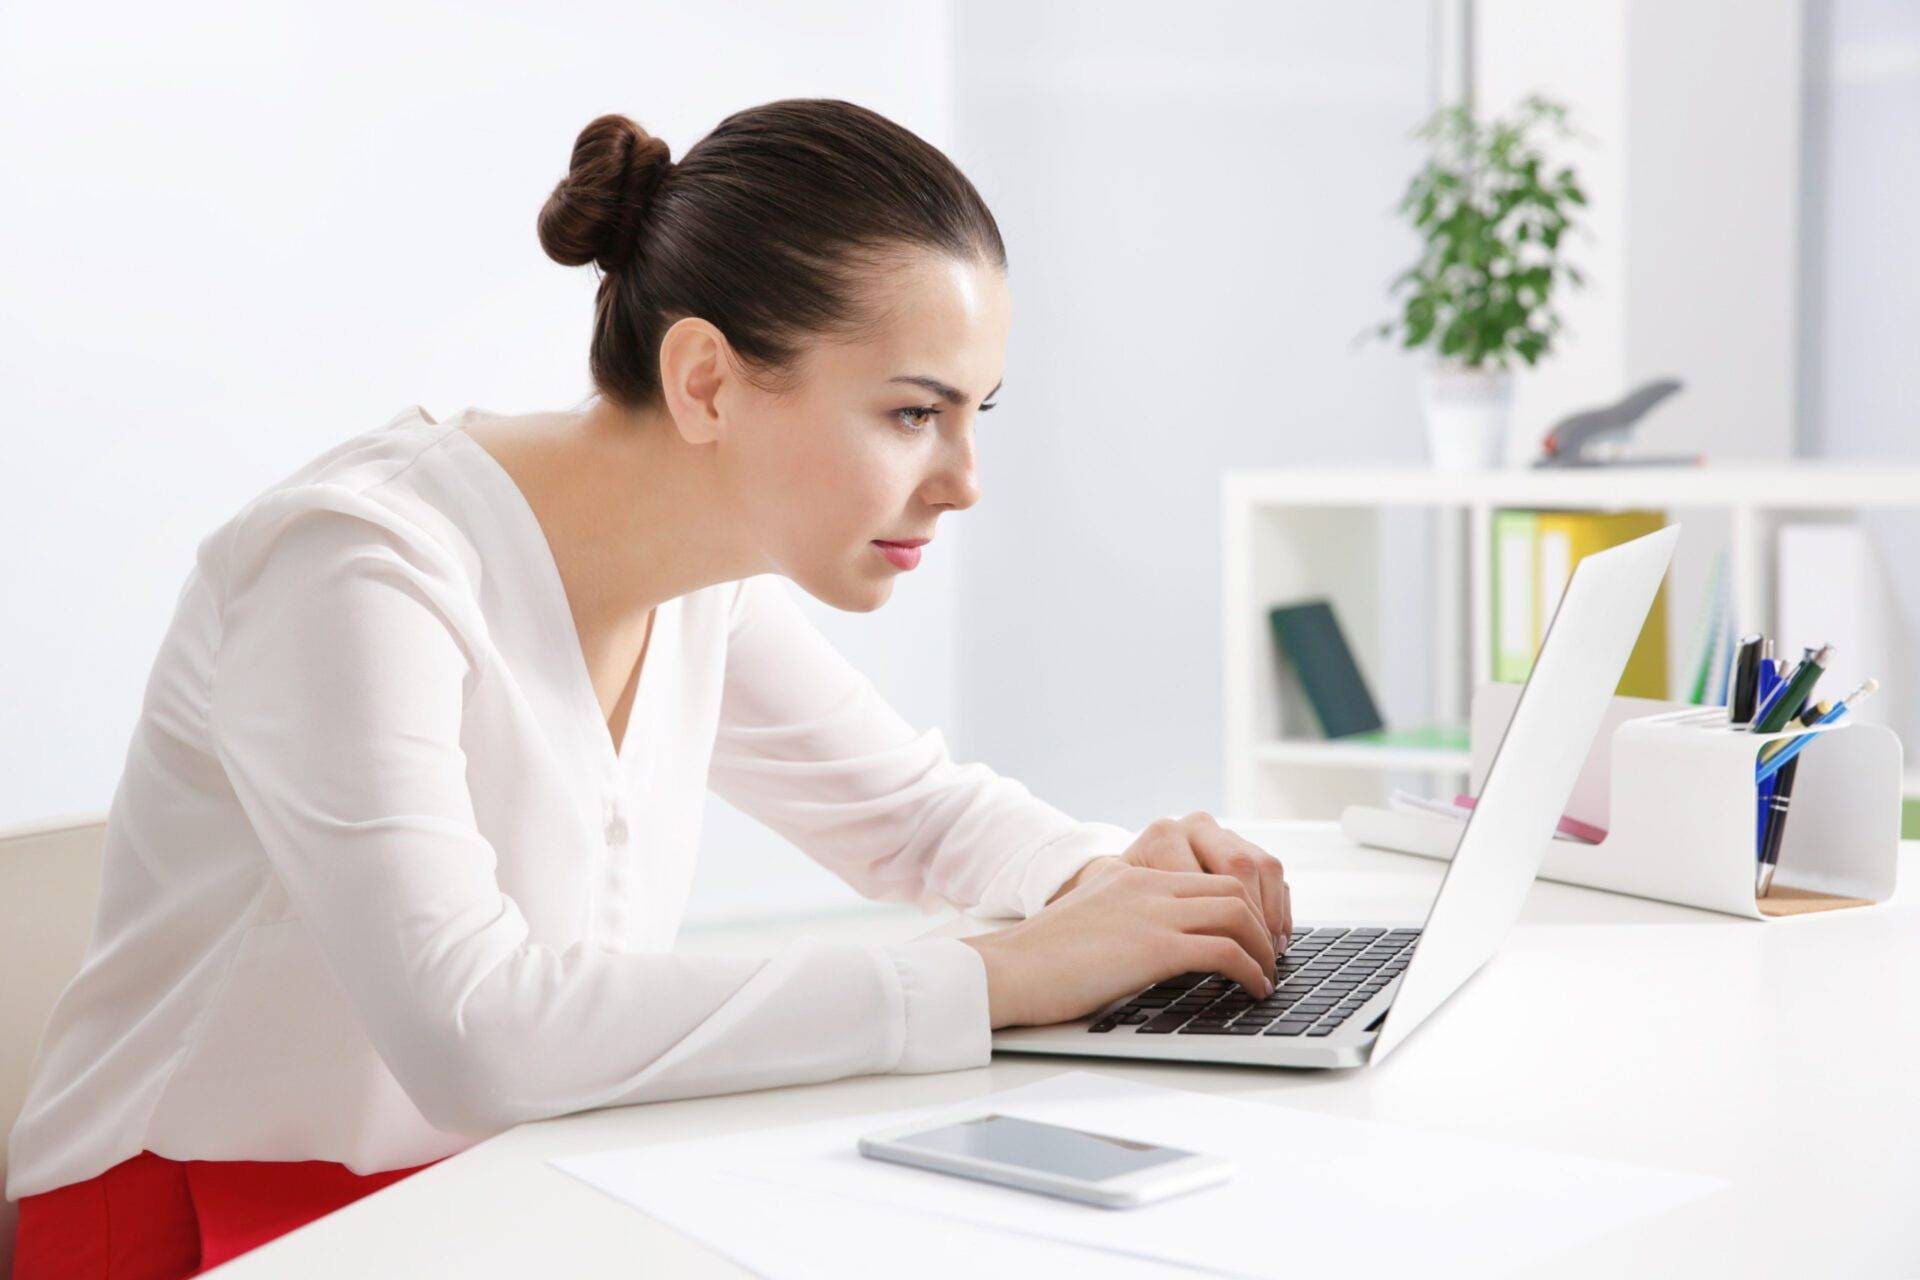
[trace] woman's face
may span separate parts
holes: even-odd
[[[779,570],[821,601],[848,611],[872,611],[889,599],[895,577],[910,570],[892,561],[875,542],[933,540],[920,551],[922,558],[942,554],[935,524],[944,512],[967,509],[979,498],[974,439],[975,419],[1000,382],[1010,317],[1010,299],[1004,274],[995,267],[928,255],[877,278],[872,299],[884,319],[873,335],[858,342],[821,341],[804,353],[788,391],[777,394],[742,388],[732,398],[724,470],[736,509],[754,523],[762,548]]]

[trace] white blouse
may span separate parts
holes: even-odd
[[[201,543],[151,674],[107,827],[102,893],[83,966],[54,1008],[11,1142],[7,1195],[14,1199],[89,1177],[146,1148],[171,1159],[334,1160],[362,1173],[426,1163],[521,1121],[591,1108],[881,1072],[932,1072],[987,1063],[990,1026],[982,958],[956,938],[883,945],[793,944],[770,958],[672,955],[699,843],[705,785],[875,899],[946,901],[994,915],[1030,916],[1085,860],[1125,850],[1135,834],[1113,824],[1077,822],[980,763],[955,764],[938,729],[915,732],[804,617],[777,575],[708,587],[659,605],[622,747],[615,753],[543,530],[511,476],[463,430],[478,409],[439,424],[417,406],[329,451],[254,499]]]

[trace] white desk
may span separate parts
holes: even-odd
[[[1535,885],[1522,921],[1495,958],[1380,1067],[1329,1073],[1002,1055],[984,1069],[916,1076],[870,1076],[816,1085],[598,1111],[517,1127],[277,1241],[221,1269],[229,1277],[409,1276],[526,1277],[553,1275],[743,1276],[747,1273],[685,1237],[548,1166],[547,1157],[935,1103],[955,1102],[1079,1067],[1162,1084],[1721,1176],[1735,1189],[1617,1233],[1542,1269],[1551,1277],[1920,1275],[1920,960],[1920,844],[1907,843],[1899,898],[1877,907],[1759,923],[1545,882]],[[1236,827],[1286,861],[1299,919],[1423,914],[1444,863],[1347,847],[1326,823]],[[756,932],[749,951],[798,931],[894,940],[940,924],[902,908],[879,908],[822,926]],[[684,950],[744,949],[739,935],[692,938]],[[1284,1206],[1267,1229],[1284,1233]]]

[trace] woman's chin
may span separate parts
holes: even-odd
[[[825,583],[795,580],[809,595],[840,611],[857,613],[872,612],[883,606],[891,597],[896,572],[884,564],[878,573],[871,570],[851,570]]]

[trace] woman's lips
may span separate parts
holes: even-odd
[[[918,565],[921,554],[921,547],[875,540],[873,544],[890,563],[903,570],[910,570]]]

